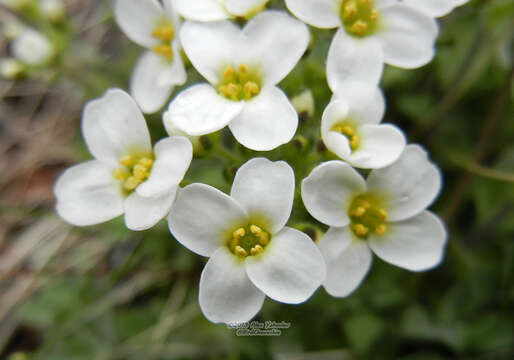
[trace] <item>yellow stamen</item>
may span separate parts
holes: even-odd
[[[159,39],[165,42],[170,42],[173,38],[174,34],[174,30],[173,25],[170,24],[157,28],[152,31],[152,36],[157,39]]]
[[[135,189],[140,183],[140,180],[133,176],[130,176],[124,183],[124,188],[129,191],[131,191]]]
[[[241,246],[237,245],[238,246],[235,246],[234,250],[237,255],[241,257],[246,257],[247,255],[247,251],[243,248]]]
[[[134,165],[134,160],[135,160],[132,156],[128,155],[124,155],[119,161],[119,164],[125,166],[129,167]]]
[[[236,239],[238,239],[245,236],[246,234],[246,233],[245,229],[241,227],[242,228],[239,228],[233,232],[233,237]]]
[[[255,245],[251,250],[251,255],[254,256],[255,256],[263,252],[264,249],[263,248],[261,245]]]
[[[223,77],[227,78],[231,78],[234,74],[234,69],[231,67],[227,67],[223,73]]]
[[[255,95],[259,93],[259,86],[254,82],[248,81],[250,82],[246,82],[243,89],[245,95],[245,99],[248,99]]]
[[[248,68],[246,64],[240,64],[239,67],[239,71],[242,73],[246,73],[248,72]]]
[[[382,221],[385,221],[387,218],[388,213],[387,212],[385,209],[382,208],[378,210],[380,216]]]
[[[259,243],[263,246],[266,246],[269,242],[269,237],[268,233],[264,232],[263,232],[258,235],[258,239]]]
[[[374,11],[373,9],[370,15],[370,19],[373,21],[374,21],[378,20],[379,14],[378,10],[374,9]]]
[[[153,159],[146,157],[142,157],[138,162],[138,164],[145,167],[145,168],[149,168],[153,166]]]
[[[343,19],[349,19],[357,14],[358,9],[356,3],[353,1],[351,1],[344,5],[343,14]]]
[[[386,224],[380,224],[377,228],[376,226],[375,233],[378,235],[384,235],[386,233],[387,229],[387,228]]]
[[[351,26],[350,30],[351,32],[359,35],[363,35],[367,32],[369,28],[369,24],[366,22],[362,20],[358,20]]]
[[[362,207],[358,207],[357,210],[356,208],[353,214],[357,217],[362,217],[366,212],[366,208]]]
[[[164,44],[157,44],[159,45],[155,45],[152,47],[152,51],[157,54],[160,55],[164,56],[166,59],[171,60],[173,57],[173,51],[170,45]]]
[[[360,143],[360,139],[358,135],[356,134],[352,136],[349,142],[349,144],[352,150],[353,150],[357,149]]]
[[[250,230],[254,235],[258,235],[258,234],[262,233],[262,229],[256,225],[252,225],[250,226]]]
[[[116,168],[114,171],[113,175],[116,180],[125,180],[129,177],[129,173],[123,169],[121,168]]]
[[[362,224],[357,224],[353,226],[353,229],[356,234],[356,235],[361,236],[365,236],[369,233],[369,229],[365,226]]]

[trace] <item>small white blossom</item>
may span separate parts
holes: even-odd
[[[349,80],[367,82],[375,85],[380,81],[384,63],[398,67],[411,69],[420,67],[430,62],[434,55],[434,43],[438,33],[438,27],[436,21],[430,16],[418,10],[394,0],[285,0],[289,10],[300,19],[315,27],[328,29],[333,28],[339,28],[333,39],[329,50],[327,62],[327,78],[329,85],[333,92],[337,92],[339,87]]]
[[[187,77],[181,55],[181,48],[178,36],[180,25],[180,19],[174,7],[172,0],[163,0],[164,7],[156,0],[117,0],[115,6],[115,18],[119,26],[131,40],[141,46],[150,50],[144,53],[139,59],[132,74],[130,86],[130,92],[144,113],[155,113],[166,104],[175,86],[184,84]]]
[[[267,11],[259,14],[250,20],[243,29],[229,21],[206,23],[185,22],[179,35],[185,51],[194,66],[209,82],[192,86],[180,93],[169,105],[169,115],[176,127],[193,136],[203,135],[217,131],[228,125],[234,136],[242,145],[254,150],[270,150],[291,140],[295,133],[298,125],[298,115],[285,94],[276,85],[292,70],[307,48],[309,36],[307,27],[301,22],[281,12]]]
[[[256,158],[247,162],[238,170],[229,196],[212,187],[202,184],[192,184],[180,190],[169,216],[170,231],[181,244],[199,255],[210,257],[201,275],[199,301],[202,312],[212,322],[236,323],[248,321],[258,313],[266,296],[280,302],[297,304],[306,301],[321,284],[325,276],[325,265],[319,250],[308,236],[302,232],[285,226],[291,214],[294,196],[295,179],[292,168],[284,161],[272,162],[263,158]]]
[[[13,80],[17,78],[23,74],[24,70],[24,65],[19,61],[15,59],[11,58],[6,58],[4,59],[0,59],[0,75],[4,78],[9,80]]]
[[[187,19],[195,21],[204,22],[218,21],[222,20],[231,19],[237,17],[249,18],[265,8],[266,5],[269,0],[176,0],[177,9],[181,16]]]
[[[309,213],[319,221],[331,227],[318,244],[327,265],[327,275],[324,286],[329,294],[340,297],[347,296],[357,288],[369,271],[372,261],[372,252],[385,261],[411,271],[423,271],[438,265],[442,259],[447,238],[447,233],[440,219],[432,213],[425,210],[435,199],[441,187],[441,176],[439,171],[429,160],[425,151],[418,145],[409,145],[398,160],[388,167],[371,171],[366,181],[350,166],[340,161],[329,161],[318,166],[302,183],[302,198]]]
[[[321,127],[322,138],[327,148],[339,157],[355,167],[362,168],[381,168],[389,165],[398,159],[405,147],[406,143],[403,132],[391,124],[380,124],[384,115],[385,105],[382,93],[378,87],[360,83],[346,82],[338,91],[323,113]]]
[[[447,15],[457,7],[461,6],[467,3],[470,0],[397,0],[400,2],[422,11],[433,17],[441,17]]]
[[[150,228],[167,215],[173,203],[179,185],[192,160],[192,146],[187,138],[176,136],[160,140],[152,149],[150,137],[145,120],[134,100],[126,93],[117,89],[107,91],[102,98],[89,102],[85,107],[82,122],[82,130],[88,149],[95,159],[72,167],[64,172],[56,183],[54,191],[57,198],[57,211],[62,218],[71,224],[82,226],[97,224],[124,214],[127,227],[133,230],[142,230]]]
[[[40,8],[42,13],[45,18],[51,22],[56,22],[60,21],[64,18],[66,13],[64,3],[60,0],[41,0],[40,3]]]
[[[13,39],[12,46],[12,52],[14,57],[15,57],[23,63],[30,65],[43,65],[52,59],[55,53],[54,47],[46,37],[39,32],[30,28],[25,28]]]

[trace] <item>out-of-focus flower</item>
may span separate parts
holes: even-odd
[[[398,0],[398,2],[403,3],[410,6],[418,9],[426,13],[431,16],[436,18],[444,16],[448,14],[452,11],[457,7],[461,6],[467,3],[470,0]]]
[[[178,36],[180,21],[172,0],[164,0],[164,8],[157,0],[117,0],[115,7],[115,18],[119,26],[130,39],[137,44],[150,50],[144,53],[139,59],[132,74],[130,86],[130,92],[144,113],[154,113],[163,107],[168,100],[175,86],[184,84],[186,80],[186,73],[180,52],[181,48]]]
[[[12,55],[22,62],[29,65],[43,65],[52,59],[55,54],[55,50],[53,45],[50,42],[42,33],[30,28],[25,28],[13,39],[12,46]]]
[[[167,215],[173,203],[179,185],[192,160],[192,147],[188,138],[175,136],[161,140],[152,149],[150,137],[145,120],[134,100],[126,93],[117,89],[107,91],[102,98],[92,101],[86,105],[82,121],[82,131],[89,150],[95,159],[72,167],[64,172],[56,183],[54,191],[57,198],[57,211],[62,218],[71,224],[82,226],[97,224],[124,214],[127,227],[133,230],[142,230],[150,228]]]
[[[264,9],[269,0],[176,0],[177,9],[180,15],[187,19],[195,21],[204,22],[218,21],[240,17],[248,19]]]
[[[331,227],[318,244],[327,265],[327,275],[324,286],[328,293],[334,296],[343,297],[348,295],[356,289],[369,271],[372,261],[372,252],[389,263],[413,271],[423,271],[438,265],[442,259],[447,238],[447,233],[440,219],[430,212],[425,210],[435,199],[441,187],[441,176],[439,170],[429,161],[426,153],[419,145],[409,145],[397,162],[386,168],[371,171],[366,181],[350,166],[340,161],[332,161],[321,164],[302,182],[302,198],[307,209],[313,217]]]
[[[354,167],[363,168],[381,168],[389,165],[398,159],[405,147],[406,143],[405,138],[401,130],[391,124],[380,124],[384,114],[385,107],[383,95],[379,88],[362,83],[347,82],[345,86],[339,87],[339,91],[335,95],[325,110],[322,117],[321,130],[322,138],[327,148]]]
[[[319,286],[325,277],[325,266],[322,256],[312,240],[302,232],[285,226],[291,214],[294,196],[295,179],[292,168],[284,161],[272,162],[262,157],[247,162],[238,170],[229,196],[209,186],[202,184],[192,184],[180,190],[169,216],[170,231],[181,244],[199,255],[210,257],[201,275],[199,301],[203,314],[212,322],[236,323],[248,321],[258,313],[266,296],[280,302],[297,304],[307,300]]]
[[[9,80],[13,80],[19,78],[23,74],[24,70],[24,65],[19,61],[15,59],[11,58],[0,59],[0,75],[4,78]]]
[[[14,11],[21,11],[33,5],[34,4],[34,0],[0,0],[0,5],[6,6],[8,8]]]
[[[60,0],[41,0],[40,3],[40,9],[42,14],[44,18],[51,22],[58,22],[64,19],[66,13],[64,3]]]
[[[291,140],[295,133],[298,125],[298,115],[285,94],[276,86],[294,67],[306,50],[309,39],[308,29],[303,23],[281,12],[265,11],[252,18],[243,29],[229,21],[209,23],[200,23],[188,22],[183,25],[180,36],[185,51],[194,66],[210,83],[194,85],[180,93],[169,105],[169,116],[176,127],[192,136],[203,135],[217,131],[228,125],[237,141],[250,149],[264,151],[273,149]]]
[[[291,99],[291,103],[299,115],[302,116],[306,115],[308,117],[313,117],[315,110],[315,103],[313,95],[311,91],[307,89],[295,96]]]
[[[431,61],[434,55],[434,43],[438,33],[438,27],[436,22],[430,15],[394,0],[285,0],[289,10],[299,18],[312,26],[320,28],[339,28],[334,37],[328,53],[327,66],[327,79],[330,87],[334,93],[348,80],[362,81],[375,85],[380,81],[384,63],[398,67],[411,69],[420,67]]]

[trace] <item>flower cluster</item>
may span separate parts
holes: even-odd
[[[130,82],[130,95],[119,89],[108,90],[104,96],[85,105],[81,128],[88,148],[94,159],[66,170],[55,185],[58,214],[68,222],[81,226],[101,223],[123,214],[128,229],[145,230],[166,218],[175,240],[193,252],[209,258],[200,278],[199,304],[206,318],[214,322],[234,323],[248,321],[258,313],[266,296],[282,303],[297,304],[305,301],[322,285],[331,296],[346,297],[356,289],[370,269],[373,253],[389,263],[415,272],[434,268],[443,257],[447,236],[442,220],[427,210],[439,193],[442,182],[440,172],[419,145],[408,145],[404,133],[392,124],[382,124],[386,106],[379,84],[384,64],[410,69],[425,65],[432,59],[438,28],[436,18],[463,4],[464,0],[284,0],[294,17],[278,10],[266,10],[268,0],[116,0],[114,17],[122,30],[134,42],[146,49],[136,65]],[[296,196],[295,172],[289,163],[258,157],[239,165],[229,195],[200,182],[181,187],[193,157],[193,142],[228,126],[236,141],[252,151],[270,151],[292,140],[300,123],[296,107],[311,113],[315,105],[308,91],[293,103],[277,85],[293,70],[309,47],[310,37],[308,25],[324,29],[337,28],[327,55],[326,76],[333,95],[319,122],[320,136],[332,160],[317,165],[301,183],[301,196]],[[313,239],[288,224],[295,199],[302,199],[308,213],[329,229],[320,239]],[[162,119],[170,136],[152,145],[143,114],[157,112],[170,101]],[[206,80],[183,89],[169,101],[175,86],[185,84],[188,63]],[[371,170],[365,180],[355,168]]]

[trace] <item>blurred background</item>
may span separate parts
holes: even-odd
[[[64,7],[50,6],[43,14],[31,8],[12,9],[28,0],[1,0],[0,57],[2,61],[0,91],[0,360],[226,359],[322,360],[327,359],[514,359],[514,2],[510,0],[475,0],[439,20],[441,28],[435,61],[422,68],[410,71],[387,67],[382,83],[388,106],[385,121],[402,127],[410,141],[423,144],[444,173],[444,189],[432,209],[444,219],[450,234],[444,262],[436,269],[423,273],[411,273],[376,259],[367,280],[354,294],[344,299],[331,298],[321,287],[308,302],[294,307],[267,300],[255,320],[291,323],[278,337],[241,337],[224,325],[213,325],[202,316],[197,302],[199,277],[206,260],[189,252],[173,239],[164,220],[148,232],[127,231],[121,218],[93,227],[73,228],[55,216],[52,183],[65,167],[90,158],[80,133],[81,109],[87,100],[100,96],[108,87],[128,88],[132,68],[142,49],[130,42],[115,25],[111,1],[61,0]],[[331,97],[325,78],[325,58],[333,32],[313,30],[312,46],[293,72],[280,85],[292,99],[309,89],[316,105],[296,99],[302,122],[294,141],[269,153],[257,153],[238,146],[226,130],[200,139],[200,151],[183,183],[203,182],[228,192],[237,167],[252,157],[263,155],[271,159],[284,159],[294,167],[298,183],[318,162],[332,158],[319,142],[320,115]],[[18,25],[31,26],[46,37],[54,50],[53,57],[43,65],[21,64],[10,61]],[[315,240],[326,229],[307,215],[298,195],[289,225],[304,230]],[[154,142],[166,135],[160,114],[147,117]],[[187,86],[202,78],[189,66]],[[272,8],[284,8],[283,1],[270,1]]]

